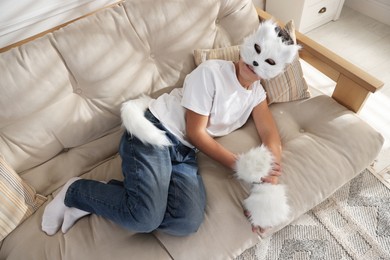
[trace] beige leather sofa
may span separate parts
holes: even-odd
[[[251,228],[242,211],[241,202],[248,194],[248,186],[236,180],[232,172],[199,153],[200,170],[207,189],[207,207],[205,220],[198,232],[188,237],[173,237],[157,232],[149,234],[136,234],[100,217],[94,215],[83,218],[65,235],[60,232],[53,236],[48,236],[39,229],[45,205],[68,179],[75,176],[100,180],[121,179],[120,158],[117,154],[119,139],[123,131],[119,112],[121,103],[145,93],[156,96],[171,87],[181,87],[184,78],[195,66],[193,55],[194,49],[206,49],[236,45],[258,25],[258,15],[250,0],[173,0],[129,0],[83,18],[34,40],[0,53],[0,152],[3,158],[4,169],[16,172],[24,186],[23,191],[37,192],[32,198],[37,203],[32,211],[23,213],[23,217],[0,243],[0,259],[116,259],[232,259],[262,239],[251,232]],[[382,86],[379,81],[297,32],[298,42],[304,47],[299,56],[338,82],[333,97],[320,94],[315,85],[310,86],[311,98],[270,105],[282,137],[284,174],[279,181],[287,185],[292,214],[288,222],[269,231],[266,235],[271,235],[322,201],[345,183],[358,174],[375,159],[383,143],[382,136],[360,119],[356,113],[370,93]],[[253,124],[250,120],[243,128],[217,141],[237,152],[244,152],[260,143]],[[7,194],[1,194],[2,206],[7,200]],[[268,15],[259,11],[264,18]]]

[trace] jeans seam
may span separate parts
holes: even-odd
[[[127,209],[130,211],[136,210],[137,206],[139,203],[140,198],[139,193],[139,186],[140,182],[139,173],[139,168],[138,163],[139,163],[134,151],[135,150],[134,146],[133,141],[130,142],[131,150],[131,155],[134,159],[135,163],[134,164],[135,169],[134,170],[136,174],[136,184],[137,182],[135,193],[135,203],[129,208]],[[129,196],[127,193],[128,191],[125,184],[125,186],[126,194]]]
[[[174,196],[173,207],[171,210],[171,215],[176,216],[177,212],[177,210],[176,210],[178,205],[177,204],[177,187],[175,179],[173,177],[172,181],[173,189]]]
[[[117,211],[121,211],[121,208],[115,207],[111,204],[108,204],[103,201],[87,195],[87,194],[84,193],[79,191],[72,188],[70,188],[68,192],[69,192],[70,195],[75,196],[86,198],[88,200],[90,200],[98,203],[105,206],[106,207],[110,207],[108,208],[113,209]],[[66,202],[69,202],[68,195],[65,199]],[[67,204],[69,203],[64,203]]]

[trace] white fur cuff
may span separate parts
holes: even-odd
[[[250,196],[244,200],[244,206],[250,213],[249,221],[255,226],[259,226],[263,228],[267,228],[276,226],[288,220],[290,208],[287,202],[287,198],[285,189],[285,185],[274,185],[267,183],[263,184],[258,184],[253,186],[251,190]]]
[[[245,181],[249,183],[255,183],[260,182],[260,179],[268,175],[272,168],[273,157],[271,152],[263,145],[259,147],[253,148],[244,154],[240,155],[236,163],[236,174],[237,178]]]
[[[263,228],[267,228],[276,226],[288,220],[290,209],[287,200],[285,186],[281,185],[273,185],[269,183],[265,183],[259,184],[261,178],[266,176],[271,172],[272,168],[273,157],[271,152],[263,145],[262,146],[254,148],[246,153],[239,156],[236,165],[236,177],[247,182],[252,184],[252,186],[249,197],[243,201],[245,209],[249,211],[250,215],[249,219],[254,226],[259,226]]]

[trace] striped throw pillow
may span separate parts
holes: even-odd
[[[0,242],[20,224],[31,215],[46,201],[46,197],[43,196],[36,193],[34,189],[21,179],[19,175],[8,165],[4,158],[0,154]]]
[[[239,61],[240,57],[239,50],[239,46],[237,45],[235,46],[231,46],[223,48],[211,49],[198,49],[194,50],[194,59],[196,66],[197,66],[203,62],[210,59],[218,59],[229,60],[235,62]]]
[[[287,66],[284,72],[273,78],[269,80],[261,80],[261,84],[262,84],[267,94],[268,104],[293,101],[296,100],[305,99],[310,97],[310,93],[308,89],[308,86],[303,76],[301,65],[299,61],[299,56],[297,55],[291,64]]]

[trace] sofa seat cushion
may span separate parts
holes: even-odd
[[[29,218],[18,228],[11,233],[3,242],[0,253],[0,259],[61,259],[65,260],[82,259],[167,259],[171,259],[169,255],[154,236],[147,234],[137,234],[124,229],[113,223],[96,215],[83,218],[76,223],[75,226],[64,235],[60,232],[53,236],[49,237],[40,230],[40,224],[43,212],[42,208]]]
[[[88,216],[80,219],[64,236],[60,230],[53,236],[47,236],[40,228],[44,209],[46,204],[37,210],[33,215],[26,220],[3,240],[0,252],[0,259],[62,259],[66,260],[81,259],[171,259],[169,255],[156,238],[150,234],[138,234],[125,229],[110,221],[95,215]],[[80,177],[84,178],[100,180],[108,180],[112,178],[121,179],[121,160],[118,155],[114,155]],[[105,138],[117,143],[118,141],[118,132],[115,132]],[[49,196],[49,203],[53,197]],[[80,155],[80,150],[76,152]]]
[[[320,95],[309,99],[285,103],[274,104],[270,106],[281,135],[283,150],[282,160],[283,172],[280,182],[287,186],[289,202],[292,210],[289,220],[281,225],[269,230],[264,236],[268,236],[279,230],[295,219],[321,202],[358,174],[375,159],[383,143],[383,137],[355,114],[339,104],[328,96]],[[233,177],[233,172],[208,158],[204,154],[199,154],[199,162],[201,174],[205,182],[208,201],[205,221],[198,232],[194,235],[182,238],[177,238],[158,233],[157,237],[175,259],[230,259],[236,257],[243,250],[258,242],[258,238],[251,232],[250,224],[244,216],[241,203],[248,195],[249,188],[245,183],[241,183]],[[229,135],[218,139],[220,143],[237,153],[243,153],[260,143],[253,121],[249,120],[245,126]]]
[[[284,174],[281,180],[287,185],[289,190],[290,204],[294,210],[290,219],[294,219],[318,204],[367,167],[377,156],[384,142],[383,136],[365,122],[356,114],[348,110],[330,97],[324,95],[320,95],[307,100],[295,102],[291,105],[285,104],[274,104],[271,109],[281,135],[283,146],[283,156]]]

